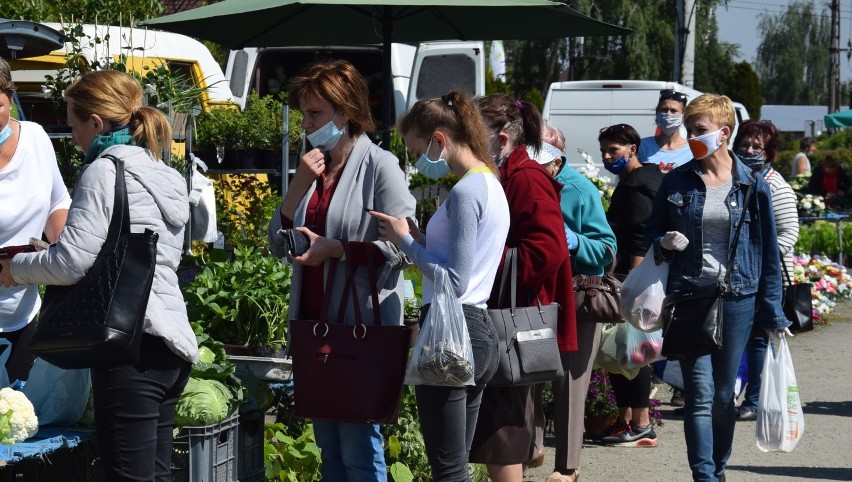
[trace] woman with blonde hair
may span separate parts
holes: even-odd
[[[34,253],[18,254],[10,261],[1,261],[0,284],[7,287],[16,283],[66,285],[78,282],[93,264],[106,238],[114,205],[116,166],[107,156],[113,156],[123,161],[131,232],[140,232],[149,229],[158,234],[156,268],[146,313],[138,363],[91,368],[97,438],[106,480],[169,480],[175,410],[178,399],[188,380],[192,363],[197,360],[196,338],[189,324],[176,272],[182,252],[185,225],[190,217],[186,184],[182,175],[159,159],[160,145],[172,135],[167,119],[158,109],[142,106],[142,89],[138,81],[123,73],[112,71],[97,71],[85,75],[66,89],[68,123],[74,140],[85,152],[85,164],[73,196],[66,225],[54,247]]]
[[[685,117],[692,160],[668,173],[660,184],[645,231],[646,242],[652,246],[656,263],[669,262],[667,295],[716,283],[722,284],[724,306],[721,349],[708,355],[688,357],[680,361],[684,384],[684,430],[689,464],[695,481],[725,480],[726,465],[731,453],[736,417],[733,395],[735,380],[743,352],[750,335],[756,309],[763,327],[770,337],[783,335],[789,323],[781,310],[781,288],[780,260],[771,195],[768,184],[727,149],[735,123],[733,104],[725,95],[705,94],[693,100],[687,107]],[[736,228],[741,222],[743,226],[734,247]],[[731,273],[727,269],[729,248],[732,252]],[[752,189],[751,200],[746,204],[747,192]]]

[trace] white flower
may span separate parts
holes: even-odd
[[[803,203],[802,206],[805,210],[809,210],[812,209],[812,203],[807,201]]]

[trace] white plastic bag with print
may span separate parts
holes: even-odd
[[[757,412],[756,439],[757,447],[763,452],[792,452],[803,436],[805,425],[799,392],[787,340],[783,337],[779,340],[770,342],[764,363],[759,403]]]
[[[459,386],[474,385],[474,363],[472,347],[462,306],[450,284],[447,271],[439,267],[434,271],[433,290],[431,304],[419,332],[406,369],[405,383],[411,385],[450,386]]]
[[[660,316],[664,299],[669,268],[669,263],[655,264],[653,246],[647,252],[642,262],[629,273],[622,284],[622,298],[621,313],[628,322],[641,331],[652,332],[662,328],[662,322]]]
[[[217,230],[217,224],[215,194],[213,182],[202,173],[207,171],[207,165],[193,154],[190,155],[194,166],[191,172],[191,189],[189,195],[191,214],[191,233],[192,239],[208,243],[216,241],[218,235]]]

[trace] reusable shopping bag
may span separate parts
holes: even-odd
[[[80,419],[85,411],[89,396],[91,381],[89,369],[63,369],[49,363],[41,358],[37,358],[30,371],[28,381],[21,390],[33,404],[40,426],[47,426],[66,427],[76,424]]]
[[[655,264],[653,246],[647,252],[642,262],[627,275],[621,287],[622,295],[621,312],[625,319],[637,329],[647,332],[651,332],[661,329],[663,325],[660,315],[662,311],[663,301],[666,295],[666,286],[669,268],[669,263]]]
[[[756,436],[757,447],[764,452],[792,452],[803,436],[805,425],[793,364],[786,337],[779,340],[770,342],[764,363],[760,396],[757,413]]]
[[[439,267],[434,272],[434,288],[431,304],[421,327],[411,356],[407,364],[405,383],[411,385],[454,386],[474,385],[474,362],[471,343],[461,303],[454,293],[446,271]]]

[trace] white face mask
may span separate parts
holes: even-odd
[[[656,125],[659,126],[662,132],[667,135],[673,134],[682,125],[683,119],[683,114],[675,114],[657,113],[655,121]]]
[[[695,159],[703,159],[716,152],[722,144],[720,137],[723,128],[719,129],[702,135],[697,137],[691,137],[688,141],[690,149]]]

